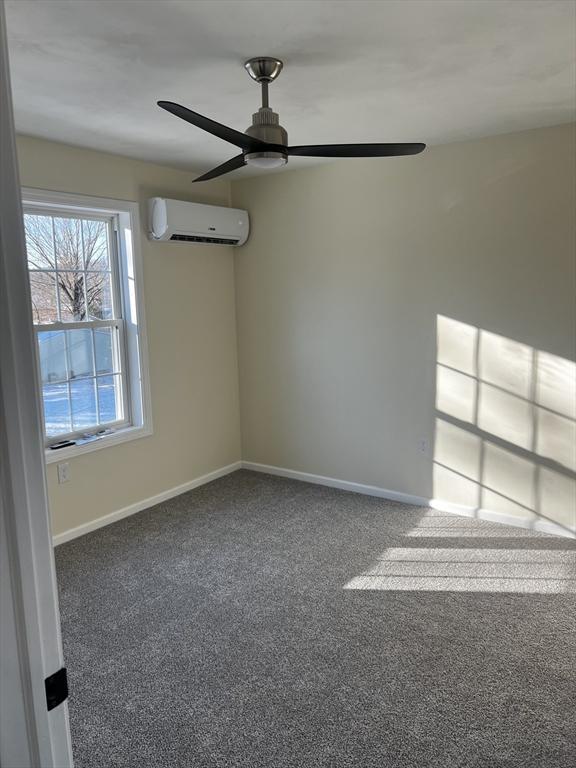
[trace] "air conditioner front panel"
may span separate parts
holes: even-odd
[[[179,242],[192,242],[225,245],[241,245],[247,240],[249,229],[249,218],[247,212],[242,210],[159,198],[153,198],[149,201],[150,239],[157,240]]]

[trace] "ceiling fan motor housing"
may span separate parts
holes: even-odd
[[[244,132],[248,135],[266,142],[274,144],[287,145],[288,141],[287,131],[279,124],[279,115],[273,111],[270,107],[261,107],[253,116],[252,125]]]
[[[252,125],[247,128],[245,133],[250,136],[271,144],[287,146],[288,142],[288,136],[286,131],[279,123],[279,116],[269,107],[261,107],[253,116]],[[258,164],[258,159],[263,161],[263,166],[267,159],[268,163],[271,167],[276,164],[281,165],[287,163],[287,154],[276,151],[270,152],[253,152],[246,154],[246,160],[250,163]]]

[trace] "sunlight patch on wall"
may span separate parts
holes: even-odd
[[[544,352],[538,352],[538,359],[537,400],[541,405],[572,419],[576,419],[576,363],[564,359]]]
[[[576,443],[576,421],[561,416],[557,414],[538,409],[536,426],[537,432],[536,451],[539,455],[549,458],[576,472],[576,452],[573,447]]]
[[[437,410],[442,411],[463,421],[473,422],[475,418],[477,399],[477,388],[475,380],[467,375],[443,366],[437,366],[437,381],[436,404]]]
[[[576,507],[576,482],[571,478],[547,468],[541,468],[539,472],[539,508],[541,513],[546,519],[553,520],[570,530],[574,530],[574,518]]]
[[[478,335],[478,329],[470,325],[439,315],[437,319],[437,362],[443,365],[473,376],[476,372],[476,364],[475,351]]]
[[[533,441],[532,406],[528,401],[501,390],[486,383],[479,382],[479,407],[477,423],[479,428],[513,444],[529,450]]]
[[[532,359],[533,352],[532,348],[493,333],[480,330],[480,346],[478,360],[479,375],[480,379],[503,389],[522,398],[529,399],[531,395]]]
[[[444,316],[437,316],[436,406],[437,412],[433,474],[434,496],[432,506],[441,509],[453,505],[480,512],[494,513],[530,526],[542,521],[576,532],[576,363],[533,348],[516,341]]]
[[[515,508],[519,507],[525,510],[535,510],[535,473],[536,469],[534,463],[498,446],[485,441],[484,448],[484,463],[482,481],[485,490],[491,491],[493,497],[498,496],[503,502],[508,501],[512,502]],[[491,508],[489,504],[485,504],[486,508]],[[504,512],[505,504],[502,509]]]

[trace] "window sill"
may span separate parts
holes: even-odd
[[[52,464],[88,453],[110,447],[141,438],[152,435],[152,428],[147,425],[135,427],[127,427],[119,430],[112,434],[105,435],[90,442],[79,445],[75,445],[55,450],[49,448],[45,449],[45,458],[46,464]]]

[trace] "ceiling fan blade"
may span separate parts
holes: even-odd
[[[157,105],[176,116],[246,151],[264,151],[266,147],[266,143],[214,121],[178,104],[168,101],[158,101]]]
[[[193,180],[193,183],[204,181],[215,178],[237,169],[246,165],[246,162],[243,154],[240,154],[207,172],[201,176]]]
[[[367,143],[363,144],[345,144],[293,146],[287,148],[288,155],[297,156],[322,157],[372,157],[397,156],[418,154],[424,150],[426,145],[422,143]]]

